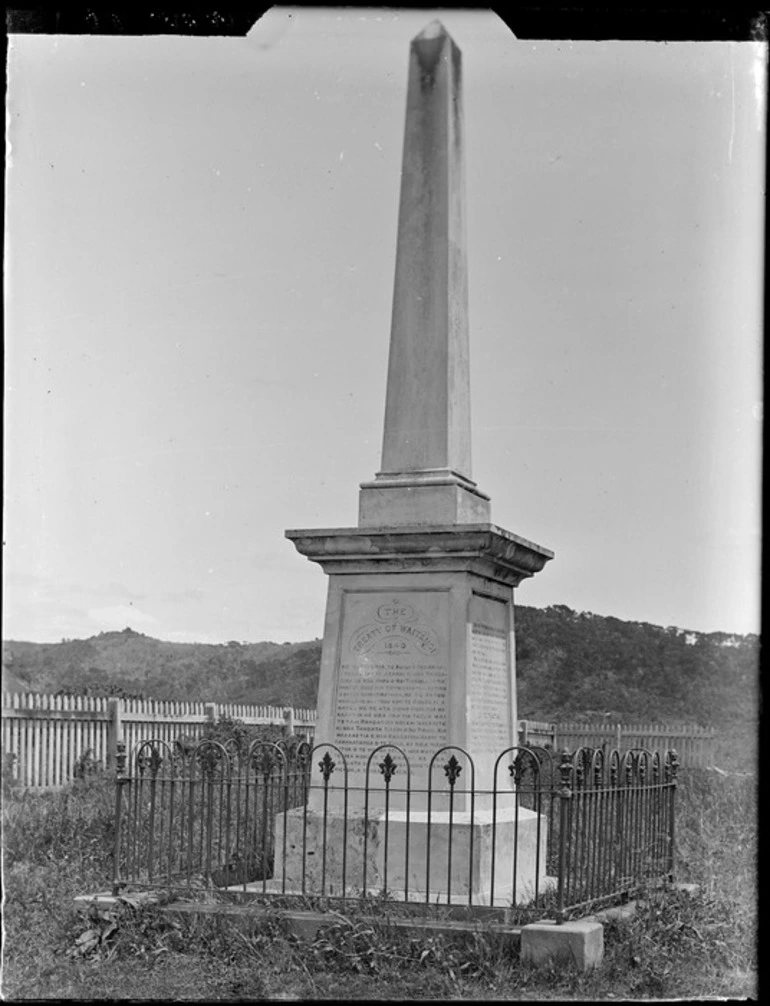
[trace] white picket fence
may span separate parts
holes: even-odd
[[[617,724],[600,722],[596,723],[560,723],[555,726],[556,748],[574,750],[580,746],[615,748],[622,750],[634,747],[642,747],[654,750],[676,749],[680,764],[684,767],[707,767],[713,763],[718,735],[714,729],[690,724]]]
[[[279,725],[312,740],[316,717],[315,710],[233,704],[106,698],[67,695],[11,694],[3,692],[2,697],[3,772],[12,772],[17,783],[25,788],[44,789],[62,786],[74,778],[76,766],[86,755],[107,768],[113,766],[118,740],[123,739],[129,751],[139,741],[155,738],[171,743],[180,735],[195,738],[201,736],[206,725],[226,715],[247,725]]]
[[[157,738],[172,744],[181,734],[193,739],[201,736],[206,725],[226,716],[249,725],[280,725],[312,742],[316,721],[316,710],[253,705],[110,698],[29,693],[17,694],[2,692],[3,772],[11,772],[19,785],[33,790],[60,787],[75,778],[77,764],[86,756],[105,767],[113,767],[118,740],[123,739],[129,752],[137,742]],[[629,748],[676,749],[682,766],[702,767],[712,764],[717,734],[711,729],[688,725],[577,723],[558,724],[519,720],[519,742],[523,744],[547,745],[556,751],[584,746]]]

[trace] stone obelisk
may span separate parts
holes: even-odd
[[[411,780],[408,878],[401,879],[418,893],[427,889],[419,868],[426,851],[420,847],[420,790],[426,788],[444,761],[430,763],[435,753],[448,744],[471,757],[476,788],[492,788],[496,756],[517,742],[513,587],[542,569],[553,553],[490,523],[489,499],[472,481],[466,247],[464,214],[462,76],[461,53],[440,22],[433,22],[411,43],[391,334],[381,469],[360,487],[358,527],[285,532],[301,554],[320,564],[329,577],[318,703],[316,745],[331,745],[339,779],[342,758],[350,787],[362,786],[379,772],[368,756],[379,745],[395,745],[398,781]],[[314,876],[315,851],[308,846],[320,836],[312,824],[321,804],[311,798],[310,817],[291,811],[278,820],[277,846],[291,848],[283,883]],[[472,847],[484,848],[484,801],[479,798],[463,823]],[[336,836],[324,857],[326,885],[341,837],[327,821],[322,834]],[[475,897],[483,899],[489,863],[473,881]],[[437,854],[432,861],[430,887],[443,883]],[[498,829],[513,826],[502,811],[496,817]],[[356,790],[349,788],[347,807],[355,814]],[[370,816],[377,800],[372,794],[367,805]],[[389,875],[394,883],[400,867],[394,864]],[[463,781],[470,782],[469,761]]]
[[[437,20],[411,43],[390,348],[381,470],[374,481],[362,484],[359,505],[359,525],[472,522],[489,521],[489,497],[479,491],[471,478],[471,433],[462,102],[460,51]]]

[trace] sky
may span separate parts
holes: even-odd
[[[554,550],[556,557],[515,591],[518,605],[551,605],[696,631],[759,632],[760,603],[765,46],[753,43],[518,41],[494,14],[480,11],[272,8],[244,38],[11,35],[6,99],[4,637],[51,642],[125,628],[176,641],[303,641],[322,635],[327,577],[284,538],[285,529],[356,526],[359,483],[372,478],[380,464],[409,43],[438,14],[463,53],[474,480],[491,497],[493,523]]]

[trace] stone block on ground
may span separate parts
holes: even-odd
[[[550,919],[524,926],[521,931],[521,960],[539,967],[562,963],[574,963],[579,971],[586,972],[601,965],[604,953],[603,925],[599,922],[583,920],[567,922],[560,925]]]

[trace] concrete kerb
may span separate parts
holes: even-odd
[[[271,908],[263,904],[256,905],[252,899],[244,901],[166,901],[158,894],[146,892],[115,896],[106,892],[92,895],[79,895],[74,900],[77,906],[84,908],[91,906],[107,911],[122,903],[156,907],[159,912],[182,915],[225,915],[233,917],[260,916],[279,917],[297,938],[313,940],[320,929],[339,921],[340,913],[315,911],[309,909]],[[418,937],[427,935],[459,936],[464,934],[489,933],[509,939],[518,945],[521,927],[489,919],[485,916],[468,919],[437,919],[390,916],[363,916],[357,921],[397,929]]]
[[[116,896],[109,893],[103,892],[91,895],[81,895],[75,896],[74,901],[77,907],[88,907],[93,906],[100,909],[110,910],[118,905],[127,903],[142,906],[158,905],[162,897],[157,893],[145,891]]]
[[[521,961],[537,967],[548,967],[562,963],[573,963],[581,973],[601,966],[604,954],[604,926],[611,921],[621,921],[633,917],[641,902],[630,901],[623,905],[605,909],[580,919],[557,924],[555,920],[544,920],[519,926],[476,919],[467,920],[371,917],[367,919],[370,923],[394,927],[415,936],[432,935],[455,936],[477,933],[489,933],[510,941],[512,950],[519,946]],[[176,902],[164,903],[159,895],[151,892],[132,893],[124,897],[104,893],[77,896],[74,900],[81,907],[95,906],[108,909],[126,901],[136,904],[156,906],[163,913],[240,916],[266,914],[271,910],[248,902]],[[333,923],[335,916],[331,913],[281,908],[276,912],[296,937],[305,940],[315,939],[320,929]],[[674,884],[674,889],[693,896],[699,889],[697,884]]]

